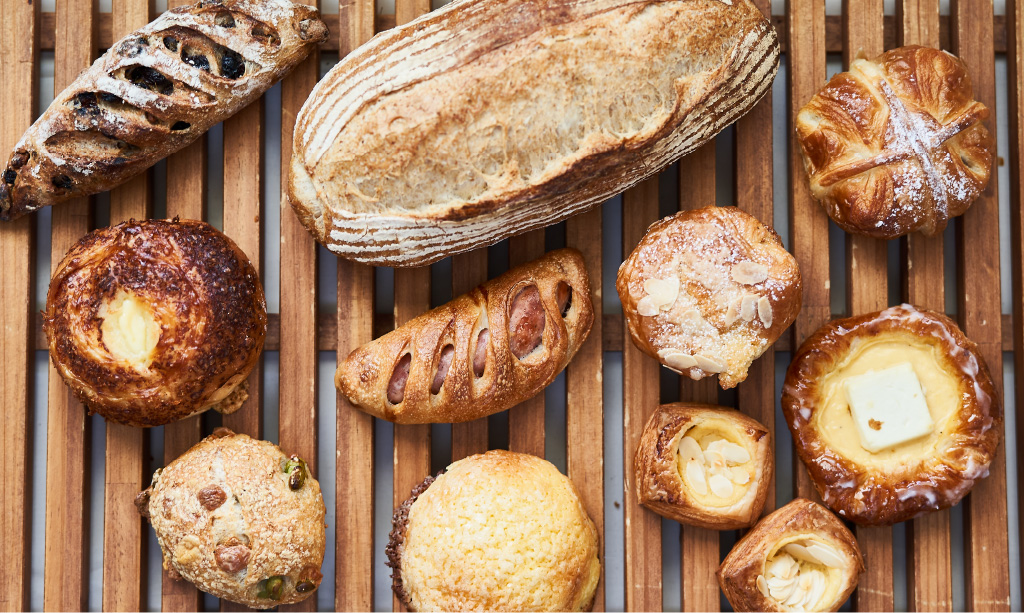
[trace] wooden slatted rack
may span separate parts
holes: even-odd
[[[1009,172],[1012,309],[1003,315],[1000,300],[1000,218],[996,176],[978,202],[956,223],[954,240],[913,236],[899,242],[898,287],[889,287],[892,255],[886,242],[838,234],[809,192],[798,151],[788,132],[774,135],[771,94],[728,130],[668,171],[625,192],[620,227],[600,208],[547,231],[534,231],[507,242],[510,265],[534,259],[555,243],[581,249],[590,272],[595,308],[595,328],[565,374],[566,466],[601,534],[606,534],[606,474],[609,464],[621,465],[623,480],[610,495],[623,509],[624,550],[601,549],[604,560],[624,560],[624,585],[614,586],[628,610],[661,610],[667,585],[680,584],[682,610],[718,610],[722,603],[713,573],[735,535],[683,526],[679,544],[663,540],[661,518],[638,506],[633,493],[632,454],[645,421],[660,402],[682,399],[731,405],[776,429],[777,374],[796,345],[832,317],[884,308],[892,296],[941,311],[951,303],[964,330],[979,346],[1000,386],[1005,355],[1019,382],[1024,378],[1024,352],[1024,217],[1021,213],[1024,92],[1024,0],[1006,0],[1006,16],[993,16],[992,0],[952,0],[951,15],[939,15],[939,0],[896,0],[896,15],[884,16],[882,0],[843,0],[841,15],[825,15],[825,0],[786,0],[784,15],[772,17],[784,46],[786,116],[791,124],[796,112],[826,80],[828,53],[841,53],[844,67],[860,52],[872,56],[899,43],[941,46],[959,54],[970,69],[977,97],[996,113],[995,57],[1007,54],[1009,157],[993,173]],[[196,610],[205,601],[191,585],[163,578],[159,586],[147,585],[147,527],[138,517],[131,500],[149,479],[145,432],[88,418],[51,367],[45,380],[35,374],[35,352],[46,348],[39,329],[34,278],[45,255],[54,267],[76,240],[96,224],[94,197],[52,208],[49,254],[36,253],[37,216],[0,224],[0,306],[3,310],[0,381],[5,433],[0,439],[0,543],[0,610],[87,608],[91,596],[106,610],[144,609],[146,593],[159,588],[163,610]],[[318,469],[318,353],[332,350],[340,359],[352,349],[429,308],[441,296],[458,295],[495,274],[494,247],[451,259],[451,288],[431,287],[431,268],[394,271],[394,305],[379,304],[372,267],[337,261],[337,310],[319,309],[317,266],[325,257],[281,198],[279,236],[266,236],[263,198],[268,171],[287,176],[295,117],[323,68],[317,53],[285,78],[280,90],[280,168],[265,168],[266,106],[262,99],[223,124],[223,228],[264,272],[269,241],[280,241],[280,312],[272,314],[266,350],[278,352],[278,406],[267,406],[262,362],[253,372],[244,409],[222,420],[235,430],[261,436],[264,411],[276,412],[280,444]],[[799,260],[804,280],[804,307],[790,332],[754,364],[737,393],[721,393],[713,382],[679,381],[628,342],[620,314],[603,312],[604,283],[656,218],[723,200],[721,176],[729,176],[736,205],[770,224],[786,218],[789,248]],[[962,505],[964,576],[954,578],[954,520],[950,511],[928,515],[905,525],[906,542],[895,540],[893,528],[856,529],[868,566],[852,605],[860,610],[892,610],[902,589],[912,610],[953,610],[956,581],[964,584],[966,609],[1004,610],[1010,607],[1008,512],[1022,502],[1007,500],[1007,459],[1002,448],[990,472]],[[57,0],[55,13],[42,13],[39,2],[4,2],[0,41],[0,154],[5,155],[41,110],[37,101],[41,51],[54,51],[54,89],[59,91],[116,39],[154,18],[151,0],[113,0],[113,13],[100,13],[95,0]],[[375,421],[337,395],[335,444],[334,577],[335,609],[370,610],[374,604],[374,566],[383,545],[373,534],[375,473]],[[456,460],[494,445],[494,419],[507,419],[508,448],[544,456],[547,447],[544,393],[499,417],[452,426],[450,456]],[[431,9],[429,0],[397,0],[394,15],[377,15],[373,0],[351,0],[326,19],[332,34],[320,50],[341,57],[380,31],[409,21]],[[207,218],[207,137],[166,160],[166,215]],[[394,426],[391,501],[398,505],[431,470],[431,426]],[[622,457],[604,457],[605,431],[619,429],[605,420],[605,358],[608,351],[622,352]],[[109,194],[110,222],[151,215],[156,181],[145,173]],[[171,460],[208,433],[212,420],[196,417],[163,428],[161,464]],[[47,389],[45,475],[31,469],[34,385]],[[800,495],[814,498],[813,488],[800,462],[779,463],[776,474]],[[32,527],[42,525],[42,593],[30,595]],[[88,542],[90,498],[103,498],[103,542]],[[90,549],[102,548],[102,594],[90,594]],[[680,551],[680,577],[663,577],[663,546]],[[833,308],[831,275],[844,268],[846,305]],[[603,252],[604,237],[621,232],[622,254]],[[31,490],[45,478],[46,508],[33,506]],[[103,440],[102,466],[91,465],[93,440]],[[1006,411],[1024,405],[1024,385],[1018,385]],[[775,201],[774,181],[787,181],[788,198]],[[609,589],[602,580],[594,610],[604,609]],[[896,572],[894,554],[905,551],[906,574]],[[102,492],[89,487],[92,473],[104,474]],[[946,270],[944,252],[955,248],[955,269]],[[785,502],[771,489],[766,512]],[[733,151],[731,169],[722,167],[721,150]],[[785,157],[775,157],[773,140],[787,146]],[[1024,419],[1018,419],[1015,439],[1024,442]],[[287,609],[313,610],[315,598]],[[771,0],[754,0],[768,14]],[[957,294],[947,297],[948,277]]]

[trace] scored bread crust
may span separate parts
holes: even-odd
[[[199,138],[207,130],[251,103],[307,56],[317,44],[326,40],[327,30],[315,8],[282,0],[203,0],[193,5],[168,10],[155,20],[117,42],[61,92],[19,140],[0,179],[0,220],[10,220],[43,207],[113,188]]]
[[[802,279],[796,259],[786,251],[775,231],[751,215],[733,206],[709,207],[679,212],[652,224],[636,247],[619,268],[616,283],[630,337],[635,346],[670,369],[696,380],[718,374],[720,386],[728,390],[746,379],[750,364],[768,348],[796,318],[802,303]],[[648,281],[679,280],[678,296],[653,315],[645,315],[639,304],[649,296]],[[748,321],[729,309],[748,296],[767,299],[769,318],[766,322],[758,313]],[[752,262],[768,272],[758,283],[747,283],[736,267]],[[702,357],[711,361],[706,368],[674,361],[668,356],[680,353],[692,359]]]
[[[749,0],[459,0],[412,22],[379,35],[349,54],[318,84],[297,117],[288,195],[297,215],[316,238],[335,253],[360,262],[392,266],[421,265],[559,221],[598,204],[655,173],[704,142],[750,109],[769,88],[778,66],[779,48],[776,31]]]
[[[811,190],[832,219],[847,232],[888,239],[919,231],[927,236],[941,232],[949,219],[963,214],[988,184],[995,146],[983,122],[989,115],[989,108],[974,99],[971,81],[963,61],[944,51],[927,47],[909,46],[891,50],[873,59],[857,58],[848,71],[837,74],[797,113],[796,130]]]
[[[674,403],[660,406],[647,422],[636,450],[634,460],[636,495],[640,504],[665,517],[687,524],[718,530],[729,530],[749,527],[760,515],[766,500],[773,470],[772,440],[769,431],[756,420],[735,410],[709,404],[691,403]],[[731,506],[716,508],[703,505],[690,496],[681,476],[677,457],[680,443],[687,431],[709,419],[728,421],[735,431],[744,439],[756,441],[756,452],[750,456],[756,468],[744,495]]]
[[[255,268],[236,243],[204,221],[174,220],[130,221],[96,230],[77,241],[57,267],[50,283],[43,321],[51,361],[70,389],[90,412],[96,412],[110,420],[142,428],[166,424],[212,408],[226,414],[238,409],[247,396],[245,380],[258,361],[266,336],[267,318],[264,292]],[[119,359],[103,338],[104,309],[123,292],[134,295],[150,309],[159,327],[158,340],[144,369]]]
[[[803,343],[789,366],[782,392],[782,408],[798,453],[824,503],[845,519],[859,524],[888,525],[957,504],[981,478],[986,477],[1002,432],[1003,411],[986,364],[975,343],[968,339],[954,322],[945,315],[904,304],[876,312],[834,321],[824,325]],[[821,382],[862,340],[882,338],[887,335],[897,335],[902,342],[931,345],[945,358],[944,371],[958,382],[960,405],[942,433],[938,446],[932,453],[913,462],[900,462],[884,469],[860,464],[826,444],[816,425],[815,413],[821,405]]]
[[[354,350],[339,366],[334,380],[339,390],[358,408],[377,417],[397,423],[451,423],[467,421],[508,409],[540,392],[564,369],[588,336],[593,320],[589,280],[582,255],[574,249],[560,249],[516,268]],[[520,359],[513,353],[510,328],[512,303],[520,291],[529,286],[538,287],[545,324],[540,346]],[[407,354],[412,355],[403,399],[395,405],[388,398],[389,382],[398,363]],[[436,394],[430,392],[444,347],[451,345],[454,351],[444,383]],[[483,375],[476,376],[472,363],[481,329],[490,330]],[[571,300],[564,317],[560,311],[556,292],[563,281],[571,288]]]
[[[757,577],[765,572],[765,563],[776,543],[790,535],[813,534],[834,546],[847,565],[843,573],[843,583],[829,610],[836,611],[842,606],[855,588],[865,568],[863,558],[853,533],[829,511],[821,505],[805,499],[798,498],[762,519],[737,543],[723,561],[716,574],[722,591],[735,611],[769,612],[793,610],[762,594],[756,584]]]

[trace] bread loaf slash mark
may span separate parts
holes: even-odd
[[[518,359],[522,359],[534,351],[542,342],[546,321],[545,314],[539,291],[536,285],[528,285],[520,290],[515,296],[511,304],[509,320],[509,340],[511,351]]]
[[[451,365],[454,353],[454,345],[448,344],[442,348],[438,361],[438,367],[431,385],[430,392],[435,395],[438,393],[443,385]]]
[[[403,355],[394,368],[388,385],[387,394],[388,401],[394,405],[400,404],[404,399],[404,393],[411,365],[411,354],[407,353]]]

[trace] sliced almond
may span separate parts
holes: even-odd
[[[796,543],[790,543],[785,546],[784,550],[798,560],[805,561],[812,563],[820,563],[802,544]]]
[[[680,281],[678,277],[671,277],[663,279],[649,279],[644,282],[644,288],[656,307],[661,308],[665,308],[673,304],[678,296],[680,285]]]
[[[812,575],[811,588],[805,601],[807,609],[817,608],[816,606],[824,595],[827,585],[827,581],[824,574],[819,571],[811,570]]]
[[[766,581],[763,575],[758,575],[756,581],[756,585],[761,594],[766,598],[771,597],[769,591]]]
[[[720,373],[725,370],[725,366],[719,362],[706,356],[698,354],[694,356],[698,367],[702,370],[709,373]]]
[[[729,327],[739,319],[742,300],[741,296],[729,302],[724,319],[725,326]]]
[[[769,585],[769,592],[772,598],[780,602],[784,602],[793,597],[793,595],[796,591],[797,585],[793,583],[786,586],[782,586],[774,588]]]
[[[706,495],[708,490],[705,474],[704,466],[695,460],[690,460],[686,465],[685,472],[687,480],[694,491],[699,495]]]
[[[698,365],[697,361],[694,357],[684,353],[676,351],[665,354],[662,358],[667,365],[680,371],[692,368]]]
[[[728,462],[734,464],[742,464],[748,462],[750,459],[750,454],[743,446],[733,443],[724,440],[720,448],[723,455]]]
[[[637,313],[642,316],[649,317],[656,316],[660,310],[649,294],[637,302]]]
[[[724,467],[726,463],[724,455],[721,452],[717,447],[712,447],[713,443],[707,446],[704,451],[705,463],[710,469],[719,469]]]
[[[730,469],[732,481],[738,485],[745,485],[750,481],[750,476],[747,470],[740,466],[734,466]]]
[[[743,320],[747,322],[753,321],[753,320],[757,313],[757,296],[753,294],[745,294],[742,299],[740,314]]]
[[[692,437],[688,436],[684,436],[680,443],[679,452],[687,461],[691,460],[695,460],[702,464],[704,463],[704,454],[698,442]]]
[[[727,478],[719,474],[713,474],[708,480],[708,484],[712,492],[717,496],[723,498],[728,498],[734,493],[734,487],[731,481]]]
[[[682,323],[698,324],[704,321],[704,319],[699,310],[695,309],[690,309],[682,314],[681,319]]]
[[[776,575],[772,575],[767,578],[766,582],[769,588],[781,589],[791,587],[796,581],[796,577],[784,577]]]
[[[757,307],[758,317],[766,329],[772,327],[773,317],[773,313],[770,300],[766,297],[761,297],[757,303]]]
[[[785,554],[775,557],[766,570],[770,574],[782,578],[791,578],[792,572],[798,565],[791,556]]]
[[[801,602],[807,594],[808,590],[804,585],[803,577],[801,576],[794,585],[792,590],[787,598],[782,601],[785,606],[793,606]]]
[[[753,285],[765,281],[768,277],[768,269],[765,265],[750,261],[743,261],[738,263],[731,268],[731,276],[735,282],[747,285]]]
[[[835,568],[840,568],[844,566],[844,561],[837,551],[830,546],[823,543],[813,542],[806,545],[805,550],[824,566]]]

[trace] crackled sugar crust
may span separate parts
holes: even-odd
[[[802,296],[801,276],[795,259],[785,250],[775,232],[750,215],[732,207],[713,207],[681,212],[654,223],[618,271],[616,286],[634,345],[669,368],[697,380],[718,373],[721,388],[730,389],[746,378],[749,366],[792,323],[800,309]]]
[[[906,520],[923,513],[949,507],[960,501],[977,481],[985,477],[999,441],[1002,423],[1002,407],[991,380],[988,369],[976,347],[947,316],[905,304],[878,312],[832,322],[824,326],[804,342],[789,368],[783,390],[782,407],[799,454],[824,502],[844,518],[860,524],[890,524]],[[814,419],[821,397],[821,382],[859,343],[879,340],[887,335],[901,335],[897,338],[934,348],[943,358],[942,370],[956,381],[959,391],[959,404],[936,442],[935,450],[911,462],[894,463],[890,466],[864,465],[826,445]]]
[[[288,474],[283,471],[289,458],[278,446],[221,428],[155,474],[152,486],[137,497],[136,504],[152,524],[162,551],[164,568],[213,595],[256,608],[267,608],[306,599],[322,581],[321,569],[325,545],[325,509],[319,484],[308,472],[300,489],[291,489]],[[261,581],[276,576],[284,578],[280,600],[259,596]],[[301,590],[296,589],[304,582],[312,583]]]
[[[571,482],[547,461],[530,455],[498,450],[456,461],[435,479],[428,478],[395,513],[391,540],[387,551],[393,575],[395,593],[410,610],[428,611],[495,610],[513,611],[528,610],[590,610],[600,573],[596,529],[587,515]]]
[[[255,365],[263,346],[267,322],[264,293],[253,265],[232,240],[205,222],[191,220],[135,220],[96,230],[82,238],[60,262],[50,282],[43,325],[52,362],[72,391],[90,409],[113,421],[138,426],[154,426],[169,423],[217,405],[225,413],[238,406],[246,396],[242,382]],[[102,314],[104,307],[127,291],[153,310],[160,334],[149,367],[136,368],[117,358],[103,339]]]
[[[812,192],[835,222],[847,231],[882,238],[895,238],[918,230],[929,236],[943,230],[949,218],[963,214],[988,183],[993,155],[991,138],[983,123],[990,111],[974,99],[970,78],[962,61],[946,52],[926,47],[909,46],[895,49],[872,59],[855,59],[848,72],[837,74],[797,115],[796,128]]]

